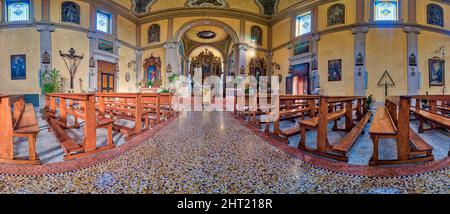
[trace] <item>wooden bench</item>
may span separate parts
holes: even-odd
[[[320,99],[319,111],[318,116],[303,120],[298,123],[301,129],[300,140],[298,147],[299,149],[322,156],[331,158],[342,161],[348,161],[348,154],[358,138],[362,133],[372,114],[366,109],[366,97],[337,97],[321,96]],[[332,120],[334,123],[333,131],[344,131],[348,132],[346,136],[340,140],[335,146],[330,146],[328,139],[328,125]],[[317,129],[317,149],[311,149],[306,146],[306,129]],[[345,118],[345,127],[341,129],[337,127],[337,120],[342,118]],[[359,118],[359,122],[356,125],[354,124],[353,113],[356,109],[357,121]],[[356,101],[356,108],[352,105]],[[358,116],[359,114],[363,115],[362,117]]]
[[[96,115],[95,104],[95,94],[48,94],[50,101],[44,112],[44,116],[48,123],[50,128],[54,132],[57,139],[58,139],[65,154],[64,159],[67,160],[78,158],[98,153],[115,147],[112,137],[113,127],[113,120],[109,118],[104,117],[104,115]],[[68,126],[64,125],[67,121],[67,114],[74,114],[73,116],[81,120],[84,120],[84,137],[80,145],[65,132]],[[107,128],[107,141],[105,146],[97,147],[97,128]],[[78,103],[78,109],[74,109],[68,110],[67,100]],[[59,99],[59,117],[57,113],[56,100]]]
[[[410,128],[410,105],[411,97],[405,96],[399,97],[388,97],[384,106],[378,108],[369,131],[373,142],[373,155],[369,163],[371,165],[394,165],[430,161],[434,160],[432,153],[432,147],[425,142],[421,137]],[[378,150],[379,146],[379,139],[384,139],[388,138],[395,139],[397,143],[397,160],[379,160]]]
[[[32,104],[26,104],[23,98],[19,98],[13,105],[14,111],[11,113],[10,96],[0,95],[0,120],[4,125],[0,130],[0,163],[21,164],[30,164],[37,165],[41,163],[36,153],[36,143],[37,135],[39,132],[39,127],[36,118],[33,106]],[[28,160],[22,160],[14,157],[14,137],[21,138],[28,138],[29,154]]]

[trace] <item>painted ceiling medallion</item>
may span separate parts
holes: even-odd
[[[187,4],[185,5],[188,7],[219,7],[224,8],[229,6],[225,0],[188,0]]]
[[[150,12],[150,6],[154,4],[157,1],[155,0],[131,0],[132,4],[132,11],[137,14],[145,14]]]
[[[214,32],[210,31],[202,31],[198,33],[197,32],[197,36],[202,39],[212,39],[216,37],[218,35]]]

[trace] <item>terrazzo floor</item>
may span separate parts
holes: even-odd
[[[245,127],[228,112],[185,112],[146,142],[118,157],[88,168],[62,174],[38,176],[22,176],[0,175],[0,193],[7,193],[376,193],[450,193],[450,168],[419,175],[385,178],[358,176],[337,173],[314,167],[264,142],[264,140]]]

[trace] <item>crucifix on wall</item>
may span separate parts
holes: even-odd
[[[70,89],[73,89],[74,87],[74,78],[77,71],[79,65],[81,61],[84,57],[84,54],[80,56],[81,55],[75,55],[75,51],[76,52],[72,47],[69,51],[69,53],[67,54],[62,53],[62,51],[58,51],[60,52],[60,56],[63,58],[70,75]]]

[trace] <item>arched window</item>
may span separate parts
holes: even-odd
[[[151,43],[155,43],[160,42],[160,25],[156,24],[154,24],[150,26],[148,32],[148,42]]]
[[[341,24],[345,24],[345,5],[343,4],[335,4],[329,8],[327,13],[328,17],[328,27],[329,27]]]
[[[374,3],[374,20],[377,21],[394,21],[398,20],[399,9],[398,8],[398,0],[375,0]]]
[[[252,42],[258,45],[262,46],[262,36],[263,32],[261,28],[258,26],[252,26],[251,31],[251,38]]]
[[[62,3],[61,12],[61,21],[64,22],[72,23],[76,24],[80,24],[80,6],[77,4],[73,2],[64,2]]]
[[[429,4],[427,7],[427,23],[431,25],[435,25],[437,26],[444,27],[444,16],[442,7],[436,4]]]
[[[96,20],[97,26],[96,25],[97,30],[98,30],[105,33],[110,34],[112,33],[112,14],[109,13],[104,11],[98,10],[97,13],[97,22]]]

